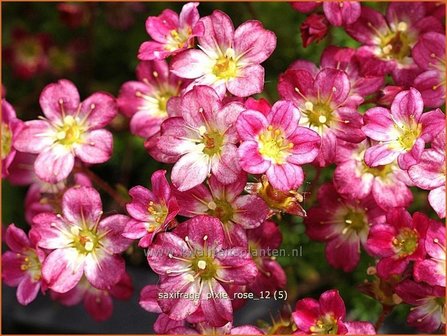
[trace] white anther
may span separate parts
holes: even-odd
[[[73,226],[70,228],[70,232],[74,235],[78,235],[80,230],[79,231],[79,227],[77,226]]]
[[[402,21],[398,23],[397,28],[398,31],[403,32],[407,31],[408,27],[408,24],[405,22]]]
[[[320,115],[318,119],[320,123],[324,123],[328,120],[327,119],[325,116],[321,115]]]
[[[205,269],[207,265],[206,261],[202,260],[199,260],[197,264],[197,267],[202,270],[204,270]]]
[[[89,241],[87,242],[86,242],[84,246],[87,251],[92,251],[94,246],[93,242]]]
[[[307,103],[306,101],[304,105],[306,109],[307,110],[312,111],[313,109],[313,103],[309,101],[307,101]]]
[[[215,210],[217,206],[215,202],[214,201],[210,201],[207,205],[209,209],[214,210]]]
[[[193,275],[192,274],[188,274],[185,276],[185,280],[189,281],[190,282],[194,282],[195,280]]]
[[[202,126],[200,126],[198,130],[200,135],[202,136],[203,135],[206,133],[206,128],[203,124]]]

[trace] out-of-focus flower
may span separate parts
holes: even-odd
[[[276,290],[283,288],[285,288],[287,280],[285,272],[273,256],[268,255],[268,251],[280,248],[282,237],[281,232],[276,224],[271,221],[266,221],[258,227],[247,231],[248,244],[251,255],[258,269],[258,274],[254,281],[248,285],[248,290],[258,295],[263,291],[266,291],[272,293]]]
[[[45,258],[45,252],[36,246],[37,241],[37,237],[32,234],[28,237],[24,231],[11,223],[6,230],[5,239],[6,243],[10,250],[5,252],[2,256],[2,280],[9,286],[18,286],[16,295],[18,302],[23,305],[27,305],[35,299],[40,289],[45,290],[47,285],[42,281],[41,265]]]
[[[419,38],[418,42],[414,47],[412,53],[414,60],[424,72],[417,76],[414,81],[414,87],[420,91],[424,101],[424,105],[428,107],[439,107],[445,104],[446,93],[445,89],[446,83],[446,45],[445,43],[446,35],[434,32],[430,32],[423,35]]]
[[[351,101],[352,92],[349,79],[346,72],[333,68],[325,68],[319,71],[314,67],[290,69],[280,76],[278,90],[282,98],[291,101],[301,111],[300,125],[308,127],[319,133],[321,137],[321,149],[316,161],[321,167],[334,162],[337,144],[337,139],[357,143],[362,141],[365,137],[361,129],[363,124],[362,117],[356,109],[357,100]]]
[[[136,186],[129,190],[129,194],[132,198],[132,202],[126,205],[126,209],[132,218],[126,225],[122,236],[132,239],[140,239],[139,246],[144,248],[149,246],[158,232],[165,231],[171,225],[179,211],[179,206],[176,199],[172,194],[169,184],[165,177],[166,171],[160,170],[153,173],[151,179],[152,191],[140,186]]]
[[[0,150],[2,170],[1,174],[3,179],[9,175],[9,169],[16,155],[16,151],[13,144],[17,135],[20,131],[23,126],[23,122],[17,118],[14,108],[2,97],[1,108],[1,146]]]
[[[76,287],[65,293],[50,292],[52,299],[59,301],[62,305],[71,306],[78,304],[82,301],[85,308],[89,315],[95,320],[99,322],[107,320],[112,316],[113,310],[113,301],[112,299],[127,300],[131,297],[133,290],[132,279],[127,273],[123,273],[119,281],[114,285],[107,289],[98,289],[92,286],[84,276],[76,286]]]
[[[376,334],[374,327],[370,322],[350,322],[344,321],[346,316],[346,310],[345,305],[337,290],[330,290],[322,293],[318,301],[311,298],[306,298],[298,301],[296,305],[295,310],[291,315],[298,329],[296,333],[313,334]]]
[[[402,298],[404,302],[413,306],[408,316],[407,321],[410,326],[417,328],[420,332],[431,333],[437,331],[446,324],[445,309],[445,287],[435,286],[433,287],[423,283],[417,283],[411,280],[405,280],[396,286],[396,293]]]
[[[445,125],[445,115],[438,109],[423,113],[423,101],[420,93],[416,89],[412,88],[410,90],[404,91],[397,94],[391,106],[390,110],[380,107],[375,107],[368,110],[364,116],[365,124],[362,128],[366,135],[379,143],[372,146],[365,151],[365,161],[368,166],[375,167],[388,164],[392,162],[397,158],[400,168],[407,170],[411,165],[418,163],[426,143],[431,142],[439,133]]]
[[[115,3],[105,3],[104,13],[108,24],[112,27],[119,30],[126,30],[133,26],[135,23],[136,16],[140,13],[145,12],[146,8],[145,4],[140,2],[117,2]]]
[[[146,30],[153,40],[145,42],[141,45],[138,54],[139,60],[147,60],[164,59],[179,52],[192,47],[194,44],[194,37],[202,35],[204,30],[203,23],[199,21],[200,17],[197,8],[199,2],[191,2],[184,5],[179,15],[173,11],[169,9],[164,10],[158,17],[152,16],[148,17],[146,24]]]
[[[60,20],[70,28],[74,29],[80,27],[85,26],[89,23],[91,16],[91,9],[89,4],[81,3],[67,3],[66,2],[57,4],[57,9],[59,13]]]
[[[115,215],[102,219],[102,205],[99,193],[91,187],[74,187],[64,193],[62,201],[62,214],[48,213],[40,214],[34,217],[31,231],[39,237],[38,246],[51,251],[42,265],[42,274],[50,289],[57,292],[64,293],[76,287],[83,274],[93,286],[99,289],[106,289],[118,282],[124,272],[124,260],[118,255],[130,246],[131,240],[123,237],[122,233],[129,218],[123,215]]]
[[[238,140],[236,129],[234,125],[239,115],[244,109],[241,103],[233,102],[223,105],[217,94],[212,88],[205,86],[198,86],[183,96],[180,103],[181,117],[171,117],[164,121],[161,128],[161,136],[157,145],[159,150],[167,155],[176,157],[176,162],[172,170],[171,178],[174,185],[181,191],[189,190],[203,182],[211,172],[219,181],[225,184],[232,183],[236,181],[240,172],[236,144]]]
[[[411,179],[418,187],[430,191],[428,198],[430,204],[440,218],[445,218],[446,214],[446,198],[445,194],[446,172],[445,151],[446,147],[446,133],[445,128],[434,138],[430,149],[426,149],[422,152],[419,163],[414,165],[409,168],[408,172]]]
[[[182,223],[172,232],[166,232],[158,234],[151,246],[147,256],[149,264],[156,273],[160,275],[160,291],[162,295],[158,297],[158,303],[164,313],[174,320],[183,320],[201,307],[206,320],[210,325],[220,327],[233,320],[233,311],[230,296],[224,287],[226,284],[245,285],[253,281],[257,274],[257,269],[248,252],[246,247],[234,247],[230,248],[224,233],[221,222],[216,218],[208,216],[196,216],[186,222]],[[170,298],[162,294],[177,293],[175,298]]]
[[[385,222],[385,212],[379,207],[371,196],[367,197],[362,200],[353,199],[352,197],[345,198],[338,194],[332,184],[327,184],[320,187],[318,194],[319,205],[309,209],[308,215],[304,220],[307,235],[312,239],[320,241],[327,242],[325,254],[329,264],[336,268],[341,268],[346,272],[351,271],[356,267],[360,259],[360,246],[367,248],[366,243],[370,227]]]
[[[213,87],[222,99],[227,90],[232,94],[239,97],[246,97],[261,92],[264,85],[264,68],[259,64],[266,60],[272,53],[276,46],[276,37],[274,33],[265,29],[259,21],[248,21],[244,23],[235,30],[231,19],[223,12],[216,10],[209,16],[203,18],[199,21],[204,27],[203,35],[198,37],[199,49],[192,49],[178,55],[172,61],[172,72],[180,77],[194,80],[185,90],[189,90],[196,85],[207,85]]]
[[[402,274],[411,261],[423,260],[425,253],[425,237],[430,220],[423,213],[416,213],[412,216],[403,208],[394,208],[387,213],[385,224],[378,224],[373,226],[370,230],[366,246],[368,252],[379,259],[377,266],[377,274],[381,277],[387,279],[392,275],[398,275]]]
[[[315,14],[310,14],[306,19],[300,26],[301,37],[303,45],[305,48],[315,41],[318,42],[322,40],[326,35],[328,31],[328,23],[326,19],[323,15]]]
[[[27,79],[40,74],[47,70],[49,65],[47,53],[48,49],[51,44],[49,35],[41,33],[37,34],[32,34],[24,31],[24,30],[18,28],[13,30],[12,35],[12,45],[5,48],[4,53],[5,62],[10,64],[15,74],[22,79]]]
[[[347,198],[362,199],[372,194],[372,196],[379,206],[386,210],[395,207],[406,207],[412,202],[413,196],[408,186],[414,186],[407,172],[399,168],[396,161],[388,164],[375,167],[370,167],[365,163],[364,158],[365,151],[370,147],[368,139],[359,144],[345,143],[339,142],[337,149],[337,166],[334,172],[333,180],[336,190]]]
[[[323,7],[323,11],[327,19],[332,25],[337,26],[343,26],[354,23],[360,16],[361,12],[361,7],[360,2],[354,1],[337,1],[335,2],[323,2],[322,7]],[[296,10],[303,13],[308,13],[316,9],[321,6],[321,2],[311,1],[304,2],[291,2],[292,7]],[[309,15],[312,16],[313,14]]]
[[[267,116],[258,111],[250,110],[244,111],[239,117],[236,124],[237,130],[242,142],[238,150],[239,159],[242,169],[251,174],[260,174],[265,173],[269,181],[274,188],[287,192],[292,189],[296,189],[303,183],[304,175],[301,165],[312,162],[318,154],[320,139],[317,133],[307,128],[299,126],[301,115],[291,102],[279,101],[273,105]]]
[[[169,67],[165,60],[146,61],[138,64],[136,71],[138,81],[131,81],[124,83],[120,90],[117,102],[118,107],[124,115],[131,118],[130,129],[133,134],[146,138],[151,137],[159,131],[161,123],[168,117],[168,107],[171,97],[179,96],[183,81],[173,74],[169,72]]]
[[[56,183],[67,177],[74,167],[75,157],[86,163],[103,163],[111,157],[113,143],[112,134],[103,128],[115,117],[117,110],[113,97],[105,93],[95,93],[81,103],[78,91],[74,85],[69,80],[61,80],[56,83],[50,84],[42,92],[40,98],[40,104],[45,116],[42,120],[34,120],[25,122],[23,127],[14,142],[14,146],[17,150],[34,154],[38,154],[34,167],[37,176],[44,181],[51,183]]]

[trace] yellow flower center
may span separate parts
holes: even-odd
[[[314,334],[337,334],[338,329],[337,322],[337,321],[332,314],[326,314],[318,319],[315,324],[315,325],[310,327],[310,331]]]
[[[216,130],[212,130],[208,132],[205,131],[207,130],[200,130],[202,134],[201,137],[202,142],[204,146],[203,151],[206,155],[211,156],[218,155],[222,152],[221,151],[224,141],[224,137],[220,132]]]
[[[359,210],[360,209],[349,209],[347,213],[344,217],[345,229],[343,230],[352,230],[356,232],[357,233],[359,233],[369,226],[368,225],[365,214],[364,212]]]
[[[12,143],[12,133],[8,125],[8,124],[2,122],[1,125],[1,158],[2,160],[6,158],[10,152],[11,151]]]
[[[20,269],[29,273],[34,281],[39,281],[41,278],[41,264],[38,257],[35,252],[35,251],[31,249],[26,249],[28,250],[24,251],[24,256]]]
[[[72,242],[69,244],[73,247],[77,249],[79,253],[84,254],[88,254],[92,252],[97,248],[101,246],[100,242],[100,238],[97,233],[95,228],[90,229],[86,227],[80,229],[78,226],[72,226],[70,230]]]
[[[402,61],[406,58],[410,56],[411,52],[411,46],[414,42],[408,33],[408,27],[407,23],[403,22],[399,22],[394,29],[394,31],[390,31],[386,34],[380,36],[380,57],[387,60],[395,60]]]
[[[418,233],[414,230],[409,228],[404,228],[399,231],[397,236],[393,239],[392,244],[397,255],[402,258],[412,254],[416,251],[419,241],[419,237]]]
[[[274,127],[270,125],[264,132],[259,135],[258,148],[260,153],[264,158],[269,159],[276,164],[283,164],[288,156],[290,151],[293,147],[293,143],[288,142],[282,130]]]
[[[228,201],[216,199],[208,203],[208,209],[207,214],[219,218],[222,223],[225,224],[227,223],[233,218],[234,214],[234,210],[232,206]]]
[[[219,79],[226,80],[231,79],[237,77],[237,62],[235,58],[235,54],[233,49],[229,48],[224,55],[220,55],[215,62],[212,69],[212,73]]]
[[[362,161],[363,165],[363,172],[365,173],[369,173],[376,177],[382,178],[383,179],[387,177],[392,171],[392,164],[390,164],[374,167],[370,167],[363,162],[365,161]]]
[[[215,277],[217,272],[218,267],[214,261],[214,257],[206,255],[200,255],[200,254],[196,256],[191,260],[191,267],[194,272],[194,273],[199,275],[201,279],[205,280],[209,280]]]
[[[178,49],[184,48],[187,44],[188,40],[192,33],[192,31],[190,27],[188,27],[182,30],[171,30],[168,36],[167,37],[167,42],[165,46],[165,49],[169,51],[174,51]]]
[[[64,117],[63,122],[61,126],[57,126],[56,131],[56,142],[64,146],[68,147],[72,147],[73,145],[80,144],[82,141],[83,134],[85,133],[86,129],[78,118],[70,115]]]
[[[307,117],[308,123],[310,127],[317,130],[321,133],[324,127],[325,126],[329,127],[330,124],[333,118],[332,114],[333,110],[327,102],[319,101],[315,103],[308,101],[304,105],[303,114]]]
[[[166,206],[162,204],[156,204],[150,200],[148,208],[148,212],[153,216],[153,222],[149,223],[149,225],[147,229],[148,232],[153,232],[163,224],[168,214],[168,210]]]
[[[399,148],[405,151],[410,151],[413,147],[416,141],[420,135],[422,131],[422,125],[414,121],[415,120],[411,118],[410,125],[395,125],[395,129],[398,131],[399,135],[397,140],[397,144]]]

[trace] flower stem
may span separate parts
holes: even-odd
[[[103,189],[106,193],[110,195],[114,201],[122,207],[124,208],[127,202],[116,190],[105,181],[92,171],[88,168],[83,166],[79,168],[79,172],[83,173],[89,177],[93,183],[97,185],[99,188]]]
[[[392,306],[382,305],[382,309],[381,313],[378,318],[374,326],[377,333],[382,326],[385,319],[391,312],[392,310]]]

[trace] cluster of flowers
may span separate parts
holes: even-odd
[[[74,85],[65,79],[44,88],[39,101],[45,118],[21,122],[4,98],[2,102],[2,176],[17,184],[31,184],[26,199],[26,216],[31,225],[28,235],[12,224],[6,229],[6,242],[11,250],[3,254],[3,277],[6,284],[18,287],[17,298],[22,305],[32,301],[40,289],[67,306],[81,301],[96,319],[106,319],[112,312],[111,296],[121,299],[131,296],[132,286],[121,254],[134,241],[147,250],[147,263],[159,277],[159,284],[144,287],[139,302],[144,309],[159,315],[153,329],[158,333],[188,333],[261,334],[267,331],[251,326],[233,327],[233,314],[245,301],[232,299],[235,293],[270,291],[286,287],[286,274],[275,259],[255,251],[280,247],[282,235],[273,215],[284,213],[305,217],[306,233],[313,240],[326,242],[326,257],[331,266],[351,272],[359,262],[361,247],[378,262],[369,271],[376,278],[363,289],[384,305],[413,304],[407,323],[429,333],[445,325],[444,313],[445,271],[445,226],[421,213],[410,215],[406,209],[413,200],[411,185],[429,191],[428,201],[439,217],[445,218],[445,115],[439,108],[445,100],[445,35],[437,10],[423,3],[391,3],[385,16],[362,4],[346,3],[323,3],[324,14],[330,24],[342,27],[363,46],[357,49],[329,46],[324,51],[319,65],[298,59],[279,77],[278,90],[281,99],[274,103],[250,97],[264,90],[264,62],[276,48],[276,36],[257,21],[247,21],[235,29],[229,16],[218,10],[200,19],[197,3],[187,3],[179,15],[169,9],[147,19],[146,28],[152,40],[142,43],[138,55],[137,80],[124,83],[116,100],[106,93],[95,93],[82,102]],[[130,189],[126,215],[103,216],[100,194],[93,188],[88,166],[108,161],[112,153],[112,134],[104,129],[119,112],[130,118],[130,132],[145,139],[145,149],[158,162],[173,164],[169,182],[163,169],[151,176],[151,191],[139,185]],[[344,303],[336,289],[323,293],[318,301],[308,298],[299,301],[289,318],[288,332],[310,333],[375,334],[375,327],[369,322],[346,322]],[[312,164],[316,170],[336,164],[333,180],[319,188],[318,203],[307,212],[299,205],[304,197],[297,191],[304,181],[303,164]],[[314,11],[320,4],[293,4],[295,10]],[[323,36],[304,26],[307,32],[305,45]],[[358,111],[367,103],[375,104],[363,114]],[[310,26],[314,23],[311,14],[304,24]],[[393,85],[384,84],[390,74]]]

